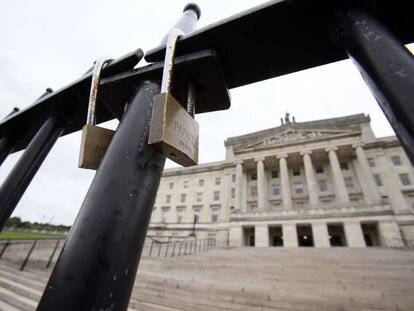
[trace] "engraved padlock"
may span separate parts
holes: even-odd
[[[154,99],[150,128],[148,143],[156,146],[166,157],[180,165],[186,166],[190,166],[198,164],[199,130],[199,126],[197,122],[194,118],[195,105],[194,98],[194,88],[189,84],[188,92],[187,110],[177,101],[171,93],[172,89],[173,73],[174,57],[176,45],[178,37],[184,34],[179,28],[174,28],[169,33],[166,45],[166,51],[161,88],[161,93],[156,95]]]
[[[100,81],[100,74],[103,67],[111,61],[110,59],[102,59],[96,61],[93,68],[92,79],[88,107],[87,122],[82,130],[82,134],[79,158],[78,166],[81,168],[92,169],[96,170],[98,167],[111,141],[114,134],[113,130],[108,129],[96,126],[96,108],[98,89]]]

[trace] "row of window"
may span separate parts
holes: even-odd
[[[400,156],[391,156],[390,159],[393,165],[396,166],[400,166],[402,165],[402,161]],[[375,159],[373,158],[369,158],[367,159],[370,166],[371,167],[376,167]]]
[[[220,177],[216,177],[214,183],[216,186],[220,186],[222,183],[222,178]],[[204,187],[205,185],[205,180],[203,179],[199,179],[198,182],[198,187]],[[189,181],[188,180],[184,180],[182,183],[183,188],[188,188],[189,185]],[[174,189],[175,182],[170,182],[169,185],[169,189]],[[232,176],[232,182],[235,182],[236,176],[234,173]]]
[[[403,186],[407,186],[412,185],[412,183],[410,177],[408,173],[402,173],[398,175],[400,176],[399,177],[400,181]],[[383,186],[383,182],[381,177],[380,174],[374,174],[374,177],[376,184],[378,187]]]
[[[210,219],[211,223],[217,223],[219,219],[219,207],[215,207],[211,209],[211,217]],[[184,215],[186,211],[186,207],[177,207],[177,223],[182,223],[183,221]],[[162,223],[166,223],[169,210],[169,207],[163,207],[161,210],[161,221]],[[193,221],[195,221],[195,223],[199,223],[200,218],[201,208],[194,208],[193,211]]]
[[[304,194],[304,184],[300,181],[295,181],[293,186],[295,194],[300,195]],[[410,177],[408,173],[399,174],[400,181],[403,186],[407,186],[412,184]],[[346,188],[350,191],[354,190],[355,186],[354,181],[352,177],[345,177],[344,180]],[[319,190],[321,192],[328,192],[328,181],[324,179],[322,180],[318,180]],[[277,196],[281,195],[280,185],[271,185],[271,192],[272,196]],[[377,187],[383,186],[383,182],[381,176],[378,174],[374,174],[374,177]],[[258,197],[258,190],[257,186],[251,186],[250,189],[250,197]],[[213,191],[213,201],[220,201],[220,191]],[[199,191],[196,195],[196,202],[202,202],[203,198],[203,193]],[[180,202],[185,203],[187,198],[187,194],[181,194]],[[170,205],[172,196],[170,194],[166,196],[166,203]],[[231,188],[231,198],[235,198],[235,188]]]
[[[271,170],[271,177],[272,179],[276,179],[279,178],[279,171],[277,170]],[[316,174],[322,174],[325,172],[323,166],[316,166],[315,169]],[[300,168],[293,168],[292,171],[292,175],[295,176],[301,176],[301,172]],[[344,162],[341,162],[340,164],[341,170],[348,171],[349,169],[348,163]],[[252,172],[250,175],[250,180],[253,180],[251,181],[257,180],[257,174],[256,172]]]
[[[408,173],[403,173],[399,175],[400,182],[403,186],[407,186],[412,184],[410,177]],[[304,193],[304,187],[302,181],[294,181],[294,192],[299,195]],[[354,181],[352,177],[345,177],[344,180],[346,188],[350,191],[354,190],[355,186]],[[319,190],[320,192],[324,192],[328,191],[328,184],[327,180],[318,180]],[[274,196],[278,196],[281,194],[279,185],[271,185],[271,194]],[[378,174],[374,174],[375,181],[377,186],[383,186],[382,177]],[[250,193],[251,197],[257,197],[258,190],[256,186],[251,186]]]
[[[214,191],[213,194],[213,201],[219,201],[220,199],[220,191]],[[202,192],[198,192],[197,194],[196,192],[196,201],[198,202],[202,202],[203,194]],[[181,203],[185,203],[187,199],[187,194],[183,193],[180,197],[180,201]],[[167,194],[166,197],[166,201],[165,199],[166,204],[170,204],[171,202],[172,196],[171,194]],[[233,196],[233,190],[232,192],[232,198]]]
[[[401,156],[392,156],[390,159],[394,166],[402,166]],[[347,162],[340,162],[340,166],[341,170],[347,171],[349,170],[349,166]],[[271,170],[271,179],[275,179],[279,178],[279,170]],[[292,176],[301,176],[301,172],[299,168],[292,168]],[[315,168],[316,174],[323,174],[324,170],[323,166],[316,166]],[[368,162],[371,167],[376,167],[375,158],[368,158]],[[218,186],[221,185],[222,181],[221,177],[216,177],[214,184]],[[205,183],[205,179],[198,179],[198,187],[204,187]],[[257,180],[257,174],[258,173],[254,172],[250,174],[250,180]],[[183,180],[183,188],[188,188],[189,184],[189,180]],[[169,182],[169,189],[174,189],[174,182]],[[236,182],[236,175],[232,173],[232,182]],[[403,185],[407,185],[404,182]]]

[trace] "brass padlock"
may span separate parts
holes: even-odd
[[[108,129],[96,126],[96,102],[101,70],[104,66],[112,60],[106,59],[102,59],[95,62],[92,75],[92,80],[88,108],[87,123],[84,127],[83,126],[78,166],[81,168],[92,169],[96,170],[98,167],[111,141],[114,134],[113,130]]]
[[[153,106],[148,143],[153,144],[167,157],[171,160],[183,166],[190,166],[198,164],[199,130],[199,126],[194,117],[195,106],[194,99],[194,89],[192,85],[189,85],[189,89],[187,105],[187,110],[175,99],[171,93],[172,88],[173,66],[176,43],[179,36],[183,34],[180,29],[174,28],[169,32],[166,48],[166,54],[164,64],[161,89],[161,93],[155,96]]]

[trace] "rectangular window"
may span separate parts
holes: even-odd
[[[220,191],[214,191],[213,196],[213,200],[215,201],[219,201],[220,199]]]
[[[322,206],[325,208],[331,208],[332,202],[331,200],[322,200]]]
[[[409,203],[412,209],[414,209],[414,196],[409,196],[408,199],[409,199]]]
[[[196,223],[199,223],[200,219],[200,217],[201,209],[199,208],[195,208],[194,211],[194,216]]]
[[[202,200],[202,193],[200,192],[199,191],[196,195],[196,200],[197,202],[201,202]]]
[[[198,181],[198,185],[199,187],[203,187],[204,185],[204,179],[199,179]]]
[[[378,187],[383,186],[383,183],[380,175],[378,174],[374,174],[374,177],[376,184]]]
[[[252,187],[251,188],[251,197],[257,197],[258,192],[257,194],[257,188],[258,187],[254,186]]]
[[[184,210],[186,209],[182,208],[178,208],[177,211],[177,223],[182,223],[183,219]]]
[[[219,214],[219,209],[217,208],[213,208],[212,211],[212,216],[211,221],[212,223],[216,223],[218,222]]]
[[[166,195],[166,204],[170,204],[171,202],[171,195]]]
[[[186,199],[186,194],[181,194],[181,203],[185,203]]]
[[[231,188],[231,198],[234,199],[235,197],[235,188]]]
[[[367,159],[370,167],[375,167],[376,166],[375,163],[375,159],[373,158],[369,158]]]
[[[297,209],[303,209],[305,207],[305,203],[303,202],[297,202],[296,205]]]
[[[279,171],[277,170],[272,170],[271,173],[271,178],[275,179],[278,178],[279,178]]]
[[[279,185],[272,185],[272,194],[273,196],[277,196],[280,195],[280,189]]]
[[[340,166],[341,170],[348,171],[349,169],[348,163],[346,162],[340,162]]]
[[[162,207],[161,216],[161,221],[162,223],[166,223],[167,221],[167,214],[169,210],[169,207]]]
[[[272,203],[271,208],[276,210],[281,208],[282,206],[280,202],[274,202],[276,203]]]
[[[353,178],[351,177],[345,177],[344,179],[346,188],[349,190],[353,190],[354,189],[354,185]]]
[[[293,170],[293,176],[300,176],[300,169],[298,168],[294,169]]]
[[[297,182],[294,183],[294,187],[296,195],[297,194],[303,194],[304,192],[303,186],[302,182],[297,181]]]
[[[411,181],[409,175],[406,173],[402,173],[404,174],[399,174],[399,177],[402,185],[404,186],[411,185]]]
[[[257,180],[257,173],[251,173],[251,179],[252,181]]]
[[[183,181],[183,188],[188,188],[188,181]]]
[[[232,174],[232,182],[235,182],[236,180],[236,174]]]
[[[169,189],[173,189],[174,184],[175,183],[171,182],[169,184]]]
[[[215,180],[215,185],[221,185],[221,177],[216,177]]]
[[[320,180],[318,181],[319,185],[319,188],[320,192],[324,192],[328,190],[327,181],[328,180]]]
[[[321,174],[325,172],[324,171],[323,166],[316,166],[316,172],[317,174]]]
[[[398,166],[402,165],[401,159],[400,156],[393,156],[392,155],[391,160],[394,166]]]

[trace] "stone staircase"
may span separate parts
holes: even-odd
[[[229,250],[216,250],[184,257],[170,258],[143,257],[129,306],[130,310],[166,311],[181,310],[258,310],[262,311],[279,310],[316,310],[320,311],[377,310],[414,311],[414,252],[407,252],[399,250],[367,248],[363,249],[337,248],[324,249],[310,248],[287,249],[283,248],[240,248]],[[0,310],[34,310],[49,276],[50,270],[29,268],[21,273],[13,264],[0,261]]]

